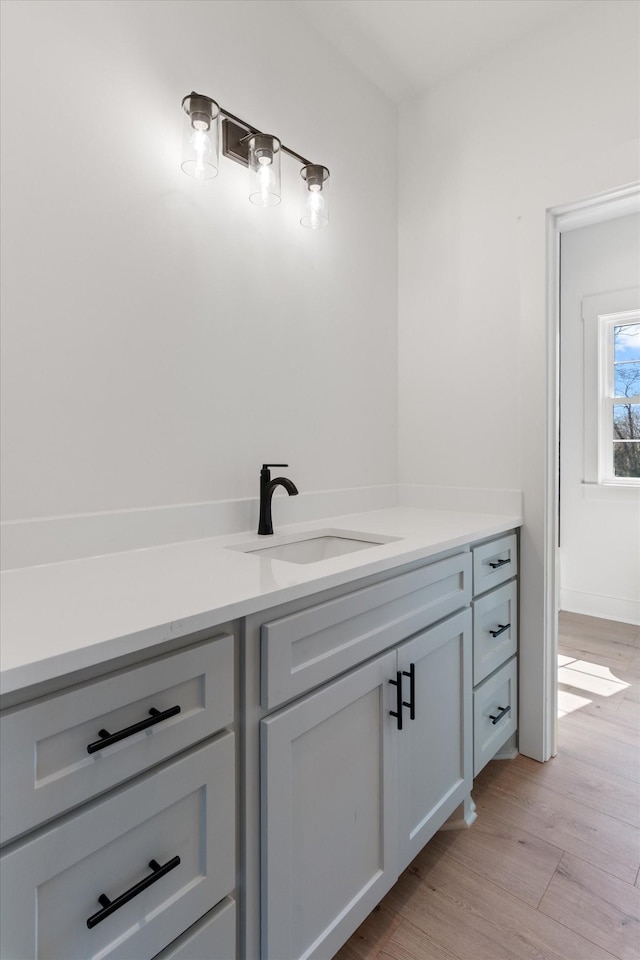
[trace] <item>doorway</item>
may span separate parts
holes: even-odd
[[[613,363],[627,354],[619,345],[640,332],[640,210],[640,194],[636,185],[614,194],[550,212],[553,257],[550,268],[555,309],[550,312],[550,371],[555,368],[557,407],[550,442],[556,458],[553,511],[555,554],[555,631],[560,617],[559,679],[555,689],[554,754],[557,747],[558,719],[585,710],[603,708],[605,695],[620,693],[622,680],[611,671],[630,648],[616,645],[617,641],[635,637],[633,625],[640,620],[640,597],[636,594],[640,576],[640,490],[634,478],[637,467],[621,471],[619,451],[638,450],[605,428],[621,404],[606,407],[602,392],[607,373],[605,361],[619,372],[624,369],[630,384],[633,363]],[[640,406],[628,404],[625,410],[640,411]],[[620,626],[606,627],[613,620]]]

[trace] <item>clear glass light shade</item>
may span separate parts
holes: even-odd
[[[278,205],[281,199],[281,174],[280,167],[281,145],[279,140],[271,135],[255,134],[248,139],[249,153],[249,200],[256,205],[264,207]]]
[[[198,179],[210,179],[218,175],[219,152],[219,108],[216,102],[207,97],[192,94],[183,100],[185,116],[183,139],[182,169],[185,173]]]
[[[328,225],[329,219],[329,198],[328,194],[329,176],[329,171],[325,166],[314,164],[309,164],[302,167],[301,174],[302,181],[301,190],[301,201],[300,222],[305,228],[314,229]]]

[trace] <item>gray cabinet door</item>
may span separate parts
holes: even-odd
[[[402,730],[398,731],[399,817],[399,871],[406,867],[472,789],[472,755],[471,610],[466,610],[415,636],[398,648],[398,669],[403,672],[403,700],[411,702],[409,674],[414,673],[414,707],[415,719],[411,720],[409,707],[403,709]]]
[[[261,722],[262,824],[262,957],[280,960],[332,957],[397,879],[397,780],[396,725],[388,712],[395,707],[394,688],[388,681],[396,676],[396,653],[392,650]]]

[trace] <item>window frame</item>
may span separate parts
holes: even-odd
[[[598,315],[598,343],[599,365],[598,387],[599,393],[598,418],[598,483],[604,485],[613,485],[633,487],[640,487],[640,477],[619,477],[614,474],[614,456],[613,407],[630,403],[640,403],[640,394],[636,394],[631,397],[620,398],[615,396],[615,377],[614,362],[615,358],[614,339],[614,329],[617,327],[640,323],[640,309]]]

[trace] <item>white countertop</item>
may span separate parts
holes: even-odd
[[[306,531],[330,529],[401,538],[395,541],[310,564],[294,564],[225,548],[257,539],[254,532],[197,540],[46,565],[9,570],[1,574],[0,694],[8,693],[128,654],[140,652],[165,640],[193,633],[270,607],[434,555],[521,526],[522,517],[418,509],[396,508],[280,527],[274,540]],[[270,546],[272,538],[263,538]]]

